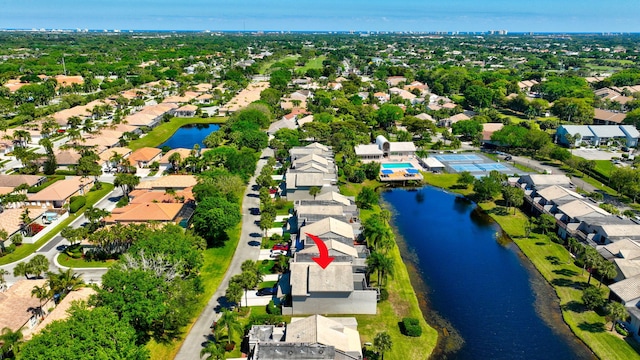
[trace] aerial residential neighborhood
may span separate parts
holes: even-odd
[[[124,359],[339,359],[516,358],[520,357],[640,359],[640,160],[637,156],[640,121],[640,44],[637,34],[510,33],[505,30],[462,33],[362,31],[328,33],[103,31],[0,31],[0,335],[0,358],[27,359],[119,358]]]

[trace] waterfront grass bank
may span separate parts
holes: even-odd
[[[192,118],[184,118],[174,117],[168,122],[162,123],[140,138],[132,141],[127,146],[132,150],[136,150],[143,147],[156,147],[168,140],[180,127],[188,125],[199,124],[222,124],[226,121],[227,117]]]
[[[582,302],[582,289],[587,285],[588,273],[575,265],[573,258],[563,246],[549,240],[548,236],[531,232],[529,236],[525,236],[525,226],[529,220],[527,215],[518,209],[515,214],[503,207],[499,199],[495,201],[477,204],[481,209],[490,216],[515,243],[545,279],[548,283],[552,285],[559,299],[563,319],[575,335],[580,339],[601,359],[640,359],[640,347],[634,339],[623,339],[614,332],[609,331],[611,327],[606,318],[594,311],[586,309]],[[454,174],[428,175],[424,180],[431,185],[439,187],[465,195],[472,194],[470,187],[460,189],[455,187],[458,175]],[[590,283],[599,286],[598,279],[592,278]],[[604,285],[602,288],[608,296],[608,288]]]
[[[378,302],[377,315],[355,315],[362,342],[373,343],[374,336],[382,331],[386,331],[391,337],[393,345],[392,349],[384,355],[385,359],[395,360],[416,359],[427,359],[432,353],[436,346],[438,338],[438,332],[427,323],[418,302],[418,298],[412,285],[407,268],[398,247],[395,243],[386,255],[392,258],[394,263],[394,273],[392,278],[387,280],[386,288],[389,294],[388,300]],[[402,334],[398,323],[405,317],[412,317],[418,319],[423,330],[421,337],[409,337]],[[341,193],[348,196],[356,196],[364,186],[376,188],[384,185],[380,182],[368,180],[361,184],[347,183],[341,186]],[[364,221],[371,216],[381,211],[380,205],[375,205],[372,210],[361,209],[361,220]],[[371,282],[377,284],[376,274],[372,274]]]

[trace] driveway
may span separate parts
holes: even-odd
[[[258,162],[255,174],[249,181],[242,205],[243,216],[242,221],[242,230],[238,246],[230,265],[220,285],[195,323],[188,334],[175,358],[177,360],[187,360],[200,359],[200,352],[202,348],[210,339],[211,331],[210,327],[219,316],[226,304],[224,297],[229,281],[232,276],[241,272],[241,264],[246,260],[257,260],[260,252],[259,238],[250,236],[254,233],[263,234],[258,225],[259,216],[251,214],[249,209],[259,207],[259,196],[255,180],[255,175],[260,173],[268,158],[273,156],[273,152],[270,148],[262,151],[262,157]]]

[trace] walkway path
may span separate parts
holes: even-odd
[[[203,346],[210,338],[212,325],[225,305],[223,300],[229,281],[232,276],[241,272],[241,264],[245,261],[258,259],[260,248],[259,242],[262,232],[257,224],[259,216],[250,214],[250,209],[259,207],[259,194],[254,176],[250,179],[242,205],[242,229],[238,246],[230,265],[220,285],[187,335],[175,359],[180,360],[187,360],[200,359],[200,352]],[[273,150],[265,149],[257,165],[256,174],[260,173],[268,158],[273,156]]]

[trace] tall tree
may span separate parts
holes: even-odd
[[[4,327],[0,335],[0,340],[2,343],[0,350],[2,351],[2,355],[10,358],[16,356],[20,351],[20,345],[23,339],[23,335],[21,329],[14,331],[7,327]],[[26,357],[22,356],[21,359],[26,359]]]
[[[237,318],[237,314],[225,309],[220,317],[216,323],[216,335],[220,329],[226,329],[227,339],[227,343],[230,344],[233,338],[242,331],[242,327]]]
[[[606,307],[607,317],[611,319],[612,323],[611,331],[613,331],[615,327],[616,322],[619,320],[623,320],[629,316],[627,310],[624,305],[620,303],[615,301],[610,301]]]
[[[128,197],[129,192],[135,188],[140,182],[140,177],[130,174],[122,173],[118,173],[114,180],[114,185],[121,187],[124,195]]]
[[[610,279],[614,279],[617,275],[617,273],[616,266],[611,262],[604,260],[600,265],[598,269],[599,274],[601,275],[599,287],[601,286],[604,280],[604,278]]]
[[[381,355],[381,360],[385,359],[384,358],[384,353],[388,352],[392,347],[393,345],[391,336],[386,332],[377,333],[374,339],[374,346],[379,354]]]

